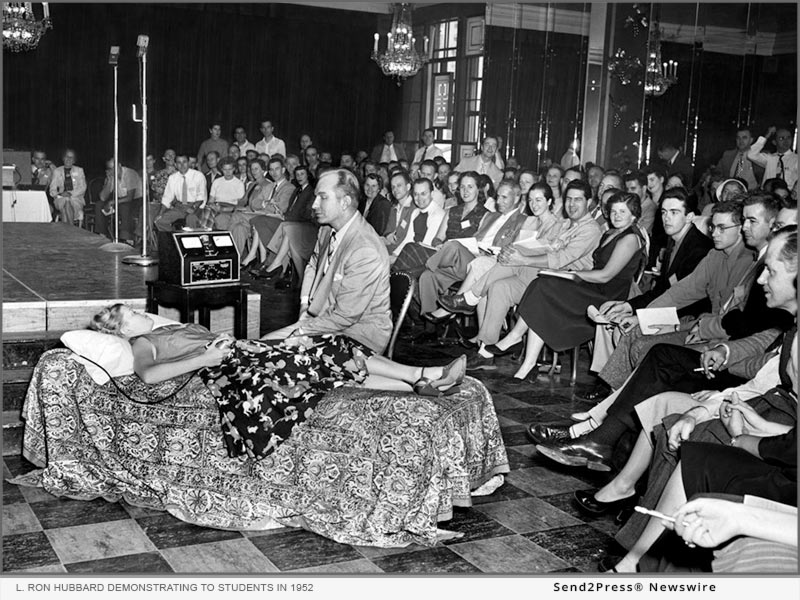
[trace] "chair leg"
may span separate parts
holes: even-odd
[[[580,345],[573,348],[572,360],[571,371],[570,385],[573,386],[576,384],[577,372],[578,361],[580,350]]]

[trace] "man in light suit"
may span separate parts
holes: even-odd
[[[426,261],[426,270],[420,275],[419,283],[421,314],[426,315],[436,310],[438,297],[451,286],[464,280],[467,274],[467,266],[478,256],[456,239],[445,242],[434,255]],[[505,246],[513,241],[527,217],[520,212],[520,186],[512,181],[503,181],[497,189],[497,212],[488,213],[484,216],[474,239],[476,243],[487,244],[496,248]]]
[[[322,225],[315,248],[304,274],[301,291],[300,315],[296,323],[269,334],[262,339],[287,339],[331,333],[345,335],[380,353],[388,344],[392,327],[389,299],[389,260],[385,245],[375,231],[358,212],[359,186],[356,177],[347,170],[340,169],[326,172],[318,181],[313,209],[318,222]]]
[[[372,160],[377,163],[406,159],[405,149],[401,145],[395,144],[395,136],[392,130],[384,132],[383,140],[383,144],[379,144],[374,147],[371,156]]]
[[[758,188],[764,173],[763,168],[750,160],[747,155],[754,140],[748,126],[738,128],[736,135],[736,149],[726,150],[717,165],[726,178],[738,178],[747,182],[749,192]]]

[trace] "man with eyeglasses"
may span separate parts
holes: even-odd
[[[760,136],[750,149],[747,156],[754,163],[764,168],[764,181],[774,178],[779,178],[786,182],[788,188],[792,189],[798,178],[798,156],[792,149],[793,136],[788,128],[771,126],[765,136]],[[766,143],[774,134],[775,138],[776,153],[772,154],[763,153],[763,149]]]

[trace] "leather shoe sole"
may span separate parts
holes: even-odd
[[[535,447],[540,454],[558,463],[566,466],[581,467],[585,467],[590,470],[605,472],[611,471],[611,467],[606,463],[610,458],[598,454],[594,452],[586,452],[584,448],[575,448],[581,444],[554,446],[548,446],[539,444]]]

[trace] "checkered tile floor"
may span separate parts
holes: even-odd
[[[55,498],[42,490],[3,483],[3,570],[16,572],[127,573],[264,573],[293,571],[323,573],[536,573],[559,572],[595,572],[599,557],[620,550],[611,537],[617,529],[611,516],[592,518],[580,514],[572,499],[574,490],[594,488],[606,481],[604,475],[560,467],[539,456],[524,431],[528,422],[567,422],[570,413],[588,409],[590,405],[574,398],[567,376],[542,377],[535,383],[516,385],[510,379],[517,366],[508,359],[498,359],[499,370],[474,372],[491,391],[503,433],[512,470],[503,486],[489,497],[475,498],[473,508],[457,509],[452,520],[439,526],[465,535],[433,548],[415,547],[387,549],[340,544],[306,531],[285,528],[259,533],[215,530],[187,524],[168,514],[100,500],[89,502]],[[414,346],[400,343],[395,359],[416,364],[440,364],[464,351],[458,346]],[[263,296],[270,300],[269,310],[262,310],[262,331],[269,331],[292,321],[289,307],[296,307],[296,299],[271,291]],[[21,457],[4,457],[3,478],[16,476],[34,467]],[[578,373],[588,374],[587,356],[582,354]],[[588,383],[587,378],[579,379],[579,385]]]

